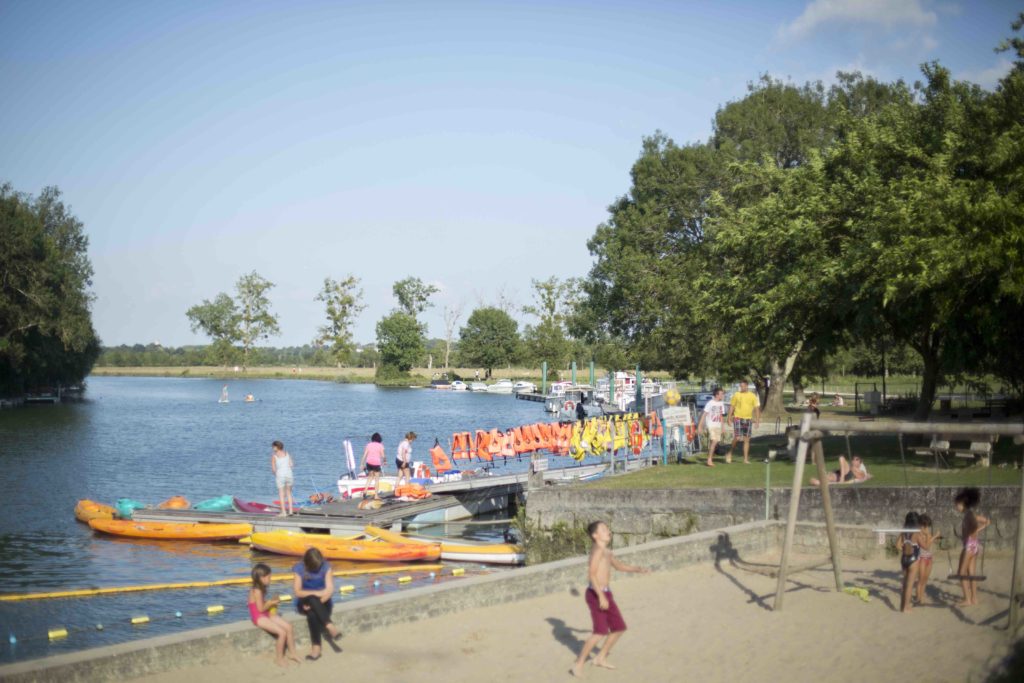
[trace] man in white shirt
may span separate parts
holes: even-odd
[[[712,460],[717,445],[722,439],[723,420],[726,411],[724,401],[724,389],[716,388],[713,392],[713,399],[705,404],[704,408],[697,427],[698,433],[703,433],[703,429],[706,428],[709,436],[709,446],[706,466],[714,467]]]

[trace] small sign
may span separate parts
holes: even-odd
[[[547,458],[541,459],[533,460],[531,464],[532,466],[532,471],[536,473],[537,472],[547,471],[549,468],[549,462]]]
[[[662,420],[664,427],[668,428],[684,426],[692,424],[692,420],[689,407],[683,406],[671,406],[663,408]]]

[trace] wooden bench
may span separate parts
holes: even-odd
[[[917,455],[927,455],[934,458],[936,466],[940,463],[945,467],[949,466],[946,457],[950,455],[951,447],[948,437],[942,437],[934,434],[928,447],[920,447],[910,448],[911,452]]]
[[[983,466],[990,466],[993,447],[993,440],[956,442],[951,440],[949,435],[933,435],[929,447],[922,447],[910,448],[911,452],[917,455],[926,455],[935,459],[935,464],[949,467],[948,457],[976,460]]]
[[[968,448],[957,448],[953,450],[953,455],[958,458],[964,458],[978,461],[981,465],[987,467],[991,465],[991,459],[993,447],[993,443],[990,439],[985,441],[976,441],[970,442]]]

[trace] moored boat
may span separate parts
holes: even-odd
[[[229,495],[225,495],[205,500],[194,505],[193,509],[201,511],[216,512],[222,512],[232,510],[233,497]]]
[[[255,514],[279,514],[281,510],[280,506],[251,501],[243,501],[235,496],[232,501],[232,506],[239,512]]]
[[[251,535],[251,547],[271,553],[295,556],[303,556],[307,549],[315,547],[329,560],[371,561],[384,562],[431,561],[439,559],[441,553],[440,544],[392,543],[382,540],[356,540],[322,534],[309,534],[286,531],[258,532]]]
[[[156,505],[158,509],[188,509],[191,505],[187,498],[180,496],[174,496]]]
[[[103,504],[88,499],[78,500],[75,509],[75,517],[80,521],[86,523],[93,519],[112,519],[117,516],[118,512],[114,507]]]
[[[505,543],[491,543],[473,542],[460,539],[433,538],[401,534],[368,525],[365,529],[366,535],[394,543],[412,543],[432,545],[440,543],[441,559],[445,560],[475,562],[497,564],[522,564],[525,560],[525,554],[520,547]]]
[[[97,531],[123,537],[168,540],[236,540],[251,534],[252,528],[251,524],[241,523],[220,524],[216,523],[179,523],[147,522],[124,520],[93,519],[89,523],[90,527]]]

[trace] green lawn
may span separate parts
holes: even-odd
[[[901,462],[898,438],[894,436],[850,436],[851,453],[862,456],[872,478],[867,485],[876,486],[930,485],[960,486],[965,485],[1020,485],[1022,472],[1014,467],[1021,462],[1022,448],[1014,446],[1011,439],[1002,439],[996,444],[992,467],[969,466],[965,460],[950,458],[952,468],[936,470],[932,459],[910,453],[909,437],[905,437],[906,469]],[[733,488],[764,488],[766,481],[766,464],[767,450],[785,440],[775,436],[752,439],[750,465],[743,465],[741,450],[737,448],[731,465],[725,465],[723,458],[716,458],[716,467],[708,468],[702,464],[671,464],[666,467],[653,467],[637,472],[614,477],[608,477],[586,484],[586,488],[607,489],[652,489],[710,487]],[[792,483],[794,465],[787,460],[777,461],[770,464],[771,487],[789,487]],[[838,469],[838,456],[846,453],[845,437],[826,437],[823,442],[827,469]],[[816,469],[809,458],[804,474],[804,483],[808,484],[811,477],[816,476]]]

